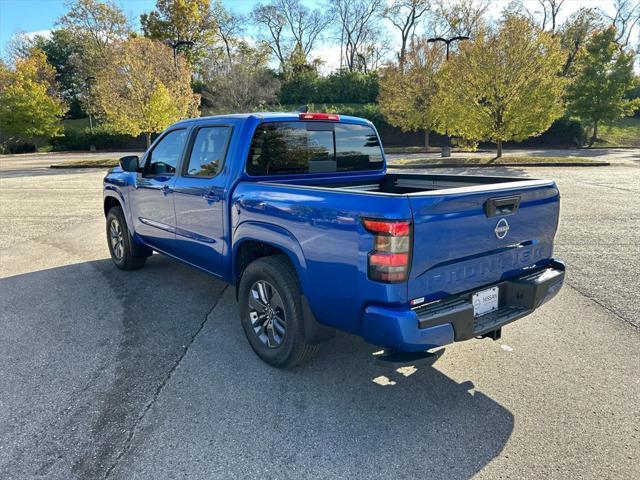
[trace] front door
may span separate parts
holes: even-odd
[[[177,129],[166,133],[144,157],[144,165],[142,173],[138,175],[135,188],[131,192],[132,198],[130,202],[135,231],[151,246],[168,253],[172,253],[175,239],[175,212],[173,198],[173,193],[176,177],[176,172],[183,153],[187,138],[187,129]]]
[[[233,127],[224,125],[212,125],[198,128],[194,133],[190,151],[185,160],[182,175],[177,178],[174,188],[174,200],[176,215],[176,245],[179,257],[214,274],[221,275],[222,259],[226,249],[225,236],[226,175],[225,160]]]

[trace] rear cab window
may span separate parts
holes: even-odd
[[[198,129],[191,150],[188,163],[186,169],[186,175],[191,176],[211,178],[219,173],[225,159],[232,130],[231,126],[206,126]]]
[[[383,160],[381,145],[373,128],[366,125],[316,121],[292,121],[290,122],[266,122],[259,125],[255,131],[249,152],[246,168],[247,173],[252,176],[327,173],[333,172],[382,170]]]

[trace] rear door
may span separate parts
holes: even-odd
[[[226,193],[227,171],[225,159],[228,151],[233,129],[230,125],[203,125],[194,129],[183,167],[174,187],[174,202],[176,214],[176,241],[177,255],[182,259],[215,274],[219,274],[226,248],[224,215],[226,202]]]
[[[513,275],[535,265],[541,265],[552,256],[553,242],[558,223],[559,207],[559,193],[554,183],[545,181],[523,181],[453,189],[408,195],[414,216],[414,238],[409,285],[409,299],[424,297],[431,300],[477,288]]]
[[[175,237],[175,216],[173,200],[173,191],[176,178],[176,172],[186,144],[187,136],[187,129],[182,128],[166,132],[161,138],[144,157],[144,165],[142,173],[138,175],[135,187],[130,193],[132,198],[130,203],[135,230],[148,244],[171,254]]]

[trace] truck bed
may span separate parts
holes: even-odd
[[[511,188],[526,185],[533,185],[538,182],[544,181],[510,177],[475,176],[465,175],[425,174],[387,174],[360,180],[352,180],[345,182],[336,182],[326,178],[285,181],[274,181],[274,183],[285,183],[289,185],[303,185],[307,187],[316,187],[350,191],[397,195],[421,194],[451,189],[469,188],[469,191],[477,191],[489,186],[492,189],[501,188]]]
[[[360,313],[370,303],[403,304],[417,298],[433,301],[495,283],[533,268],[544,266],[551,257],[559,210],[559,193],[553,181],[503,177],[425,174],[375,174],[367,173],[345,181],[336,176],[320,178],[277,179],[255,182],[242,182],[236,187],[233,227],[247,221],[263,224],[274,221],[292,238],[296,238],[306,262],[303,275],[306,291],[313,292],[310,301],[315,315],[329,326],[338,321],[350,331],[358,332],[357,320],[347,323],[346,318],[358,319]],[[367,257],[372,248],[371,237],[362,226],[362,218],[411,219],[413,244],[408,282],[401,284],[387,284],[368,281],[365,274]],[[322,300],[331,298],[343,306],[343,316],[335,318],[333,303]],[[336,289],[334,279],[339,279],[340,288]]]

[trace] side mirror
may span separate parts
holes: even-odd
[[[127,172],[138,172],[139,168],[139,157],[134,155],[130,156],[126,156],[119,159],[119,164],[122,169]]]

